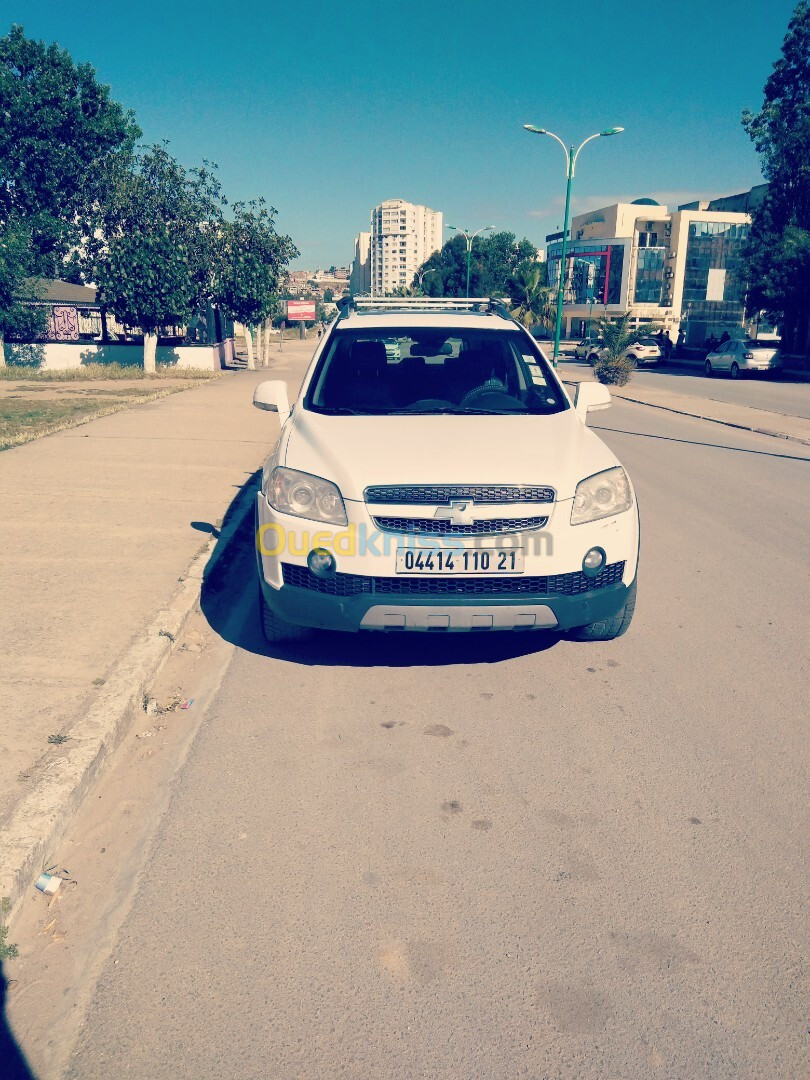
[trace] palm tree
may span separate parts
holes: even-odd
[[[626,385],[634,369],[634,361],[625,357],[625,351],[629,345],[638,340],[640,333],[638,328],[631,325],[632,311],[614,320],[604,316],[598,320],[599,335],[603,342],[598,358],[594,363],[594,371],[598,380],[603,383],[617,385]],[[645,325],[643,336],[651,335],[658,329],[658,325]]]
[[[605,344],[601,351],[603,360],[615,361],[623,357],[624,350],[637,339],[639,332],[636,327],[629,324],[633,313],[629,312],[615,320],[605,317],[599,319],[597,323],[600,337]]]
[[[548,314],[549,298],[552,291],[545,283],[545,268],[541,262],[526,261],[519,265],[508,283],[509,296],[514,306],[511,313],[520,322],[528,328],[545,320]]]

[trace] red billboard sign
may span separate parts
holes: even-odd
[[[316,304],[314,300],[287,300],[287,312],[286,317],[288,322],[307,321],[314,322],[316,318]]]

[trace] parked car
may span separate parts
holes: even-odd
[[[631,360],[638,365],[651,365],[657,363],[661,358],[661,351],[655,338],[645,337],[637,340],[626,346],[622,353],[624,357]],[[590,348],[584,350],[583,354],[591,364],[607,355],[607,351],[601,338],[595,345],[592,341]]]
[[[732,378],[738,378],[744,372],[760,372],[779,371],[782,367],[782,358],[778,341],[773,340],[733,339],[726,342],[707,354],[705,362],[705,372],[707,376],[713,375],[715,371],[727,370]]]
[[[579,359],[587,359],[591,353],[598,351],[604,344],[603,339],[587,338],[576,344],[574,351],[574,355]]]
[[[657,364],[662,358],[661,349],[655,337],[644,337],[629,345],[624,351],[624,356],[633,361],[640,366]]]
[[[265,467],[256,503],[257,554],[262,626],[268,642],[298,639],[311,630],[461,631],[555,629],[579,640],[611,640],[628,630],[635,606],[639,535],[638,508],[631,481],[615,455],[585,423],[590,410],[608,408],[610,393],[600,383],[582,382],[572,399],[533,337],[495,300],[356,298],[345,305],[317,347],[294,406],[290,406],[285,382],[264,382],[255,389],[254,405],[280,414],[281,436]]]

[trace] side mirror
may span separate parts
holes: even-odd
[[[288,395],[287,384],[282,381],[265,381],[256,386],[253,397],[253,405],[262,410],[279,413],[279,424],[283,425],[291,413]]]
[[[608,408],[611,404],[611,398],[607,387],[597,382],[582,382],[577,385],[574,404],[576,412],[584,422],[589,411],[596,411]]]

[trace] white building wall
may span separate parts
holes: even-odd
[[[392,293],[397,289],[410,286],[416,271],[428,257],[442,246],[443,214],[422,205],[409,203],[401,199],[390,199],[381,203],[371,213],[371,290],[374,295],[384,295]]]
[[[349,284],[349,288],[351,296],[368,294],[371,290],[371,270],[370,247],[371,234],[367,232],[362,232],[355,238],[354,253]]]
[[[139,345],[87,343],[52,342],[40,344],[24,345],[6,344],[7,355],[12,362],[18,359],[36,357],[38,370],[65,370],[79,368],[90,363],[116,363],[126,366],[143,367],[143,347]],[[156,363],[161,364],[175,364],[179,370],[190,368],[215,371],[231,363],[235,355],[233,338],[223,342],[210,345],[158,345],[156,352]]]

